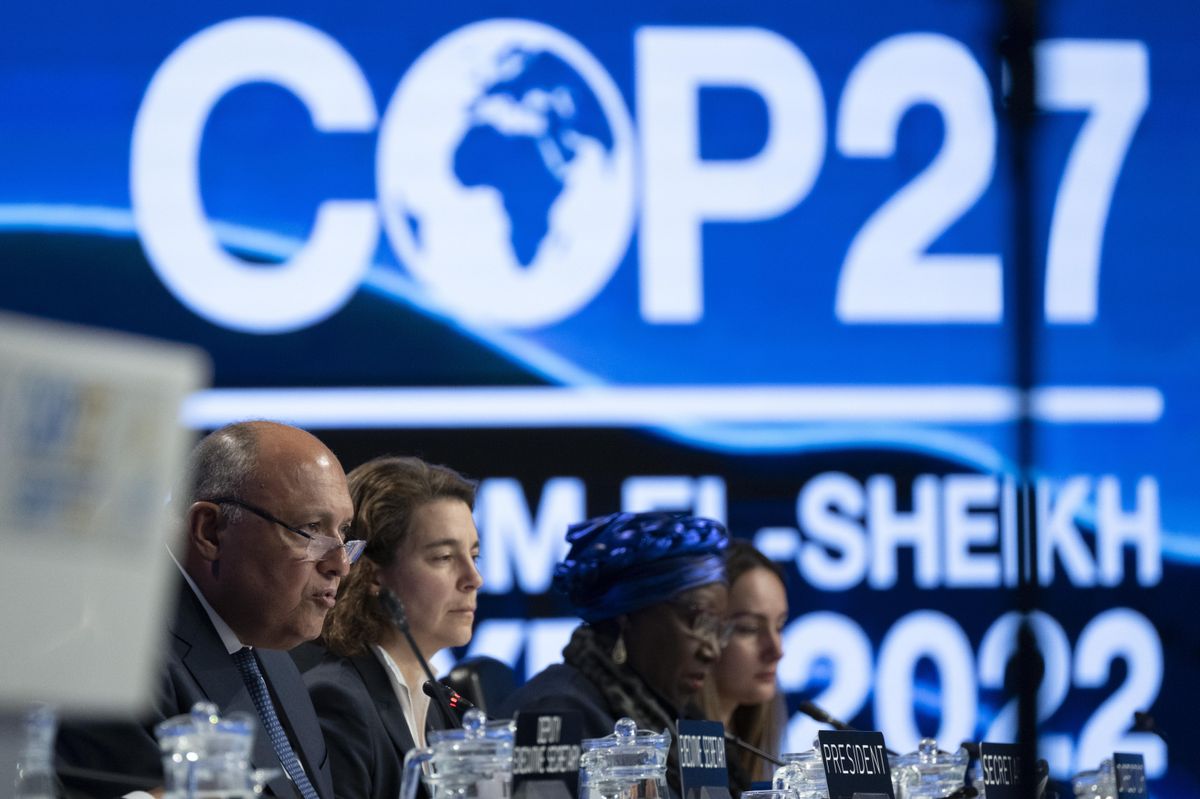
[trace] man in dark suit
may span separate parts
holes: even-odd
[[[304,431],[269,421],[232,424],[205,437],[192,452],[189,471],[192,484],[181,543],[172,548],[182,575],[179,600],[171,627],[159,694],[150,713],[137,722],[65,723],[58,739],[59,773],[66,787],[91,795],[116,795],[163,782],[159,749],[152,730],[159,721],[188,712],[196,701],[214,702],[222,714],[243,710],[259,721],[250,766],[280,771],[267,787],[275,796],[333,799],[333,791],[324,739],[305,687],[286,650],[317,636],[352,560],[361,552],[361,542],[347,543],[353,508],[340,462],[320,441]],[[85,769],[130,777],[97,781],[80,774]]]

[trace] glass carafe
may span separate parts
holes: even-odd
[[[919,742],[917,751],[890,759],[893,785],[897,799],[941,799],[961,789],[964,785],[969,756],[965,748],[960,748],[957,752],[951,753],[940,751],[935,740],[931,738],[924,738]]]
[[[780,754],[780,758],[785,764],[777,768],[772,778],[772,788],[779,790],[790,790],[799,799],[823,799],[828,795],[823,763],[817,741],[814,741],[813,748],[801,752]]]
[[[1115,773],[1111,759],[1104,759],[1097,770],[1083,771],[1074,775],[1071,780],[1074,795],[1080,799],[1115,799],[1117,794]]]
[[[259,781],[268,774],[250,770],[250,759],[254,730],[254,719],[247,713],[233,713],[221,718],[215,705],[201,702],[194,705],[190,714],[177,716],[160,723],[155,728],[163,763],[165,799],[239,799],[253,796],[259,792]]]
[[[581,746],[579,789],[579,799],[667,799],[666,767],[671,741],[670,733],[665,729],[660,733],[637,729],[636,723],[627,717],[616,721],[613,734],[602,738],[583,740]]]
[[[405,755],[400,799],[415,799],[418,781],[424,781],[429,799],[507,799],[511,797],[514,735],[515,725],[509,720],[489,722],[480,710],[473,708],[464,715],[462,729],[429,731],[429,745],[411,750]]]
[[[12,795],[16,799],[54,799],[57,795],[53,762],[54,758],[54,747],[57,730],[57,714],[51,706],[39,704],[29,709],[24,716],[24,740],[17,763],[17,773]]]

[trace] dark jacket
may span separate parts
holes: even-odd
[[[151,713],[137,721],[64,723],[57,739],[57,759],[66,766],[127,775],[138,781],[123,782],[119,779],[100,782],[72,777],[60,768],[60,776],[67,790],[93,796],[115,796],[146,787],[146,781],[162,785],[161,755],[153,732],[156,723],[189,712],[197,701],[213,702],[223,715],[242,710],[258,721],[257,710],[232,658],[193,591],[181,580],[176,613],[171,625],[160,688]],[[324,739],[305,686],[288,653],[258,648],[254,649],[279,718],[310,781],[323,799],[331,799],[334,795]],[[277,769],[279,773],[266,787],[275,796],[298,796],[281,767],[268,736],[257,725],[251,759],[253,769]]]
[[[566,662],[549,666],[512,694],[502,705],[503,712],[513,715],[525,711],[576,710],[583,717],[583,735],[584,739],[604,737],[613,734],[617,719],[610,705],[596,684],[582,674],[579,669]],[[672,740],[672,754],[669,761],[666,776],[670,799],[680,799],[680,783],[676,763],[675,744]],[[680,717],[666,701],[656,696],[658,701],[673,718]],[[645,726],[645,722],[639,722],[639,726]]]
[[[399,796],[404,755],[416,746],[385,668],[373,652],[348,658],[328,654],[314,667],[305,673],[304,677],[329,749],[335,796],[339,799],[395,799]],[[426,731],[458,727],[457,720],[446,720],[437,702],[431,701],[427,716]]]
[[[583,721],[583,738],[597,738],[612,735],[617,720],[597,687],[576,668],[563,662],[549,666],[511,694],[501,704],[499,717],[514,716],[519,712],[528,711],[569,710],[581,712]]]

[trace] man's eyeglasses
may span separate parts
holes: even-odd
[[[267,521],[278,525],[289,531],[306,539],[305,559],[311,561],[321,561],[336,549],[342,549],[349,563],[353,564],[360,556],[366,545],[365,540],[350,540],[344,542],[336,537],[310,533],[288,524],[261,508],[233,497],[219,497],[205,500],[215,504],[227,504],[241,508]]]
[[[715,643],[718,647],[723,648],[728,644],[733,630],[732,625],[728,623],[724,617],[708,610],[694,605],[676,602],[668,602],[670,606],[678,618],[683,624],[688,635],[695,638]]]

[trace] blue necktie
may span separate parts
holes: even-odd
[[[257,709],[259,716],[282,766],[304,799],[320,799],[318,794],[307,777],[285,733],[277,715],[256,658],[250,648],[244,648],[233,654],[234,660]]]

